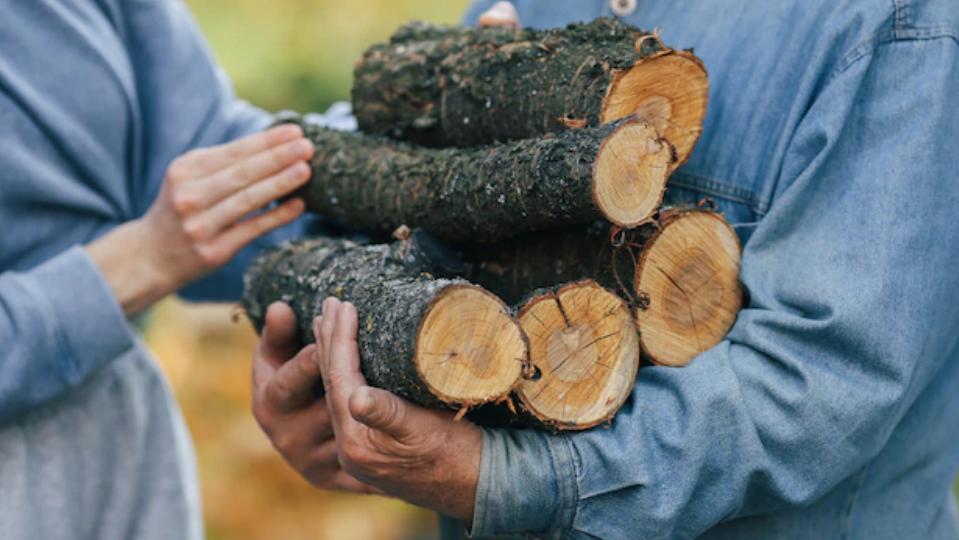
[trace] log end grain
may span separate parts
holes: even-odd
[[[662,136],[675,146],[677,160],[670,168],[674,170],[687,161],[701,133],[703,120],[707,109],[709,87],[707,73],[701,61],[690,52],[669,50],[640,60],[633,66],[615,73],[601,112],[601,120],[604,124],[633,114],[647,118]]]
[[[625,228],[633,228],[649,221],[662,201],[674,157],[671,144],[661,137],[653,125],[645,120],[637,117],[626,121],[604,140],[597,154],[592,180],[592,197],[595,204],[605,217],[615,224]]]
[[[639,365],[640,352],[635,323],[628,307],[619,297],[589,279],[532,298],[522,309],[518,317],[530,340],[530,359],[539,372],[532,380],[524,380],[517,389],[517,394],[525,409],[546,426],[558,430],[578,430],[590,428],[610,420],[628,398],[632,390]]]
[[[648,305],[634,309],[640,332],[640,341],[644,355],[655,364],[678,367],[686,365],[697,355],[717,345],[726,335],[734,323],[742,303],[742,288],[739,278],[741,250],[737,235],[720,214],[698,210],[678,209],[662,213],[661,228],[647,242],[637,267],[635,287],[640,296],[648,300]]]
[[[419,328],[414,362],[420,377],[434,395],[444,402],[468,406],[499,400],[508,395],[520,380],[523,366],[528,358],[528,340],[506,305],[498,298],[482,288],[466,284],[446,287],[433,300]]]

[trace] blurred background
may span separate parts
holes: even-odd
[[[423,540],[436,538],[435,516],[396,501],[315,490],[288,468],[261,433],[250,412],[250,357],[257,338],[245,318],[235,323],[236,306],[192,306],[173,299],[164,301],[153,314],[146,336],[166,370],[183,409],[197,448],[209,540]],[[233,79],[240,96],[268,110],[324,111],[335,100],[349,100],[353,64],[371,44],[386,40],[396,28],[413,19],[456,24],[469,0],[354,0],[349,2],[326,0],[187,0],[222,64]]]
[[[163,364],[180,401],[196,444],[202,481],[208,539],[212,540],[424,540],[436,538],[435,515],[391,500],[317,491],[293,473],[274,451],[250,414],[250,356],[257,338],[236,306],[190,306],[171,298],[157,307],[146,336]],[[370,44],[387,39],[397,27],[413,19],[455,24],[469,0],[356,0],[350,1],[316,0],[187,0],[222,63],[233,79],[240,96],[268,110],[324,111],[333,101],[349,99],[353,64]]]

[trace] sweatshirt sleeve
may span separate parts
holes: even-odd
[[[697,537],[721,521],[811,504],[879,454],[908,410],[955,354],[959,296],[959,225],[954,210],[959,202],[959,154],[944,150],[959,148],[959,109],[953,106],[952,89],[959,87],[959,48],[954,38],[929,36],[924,39],[886,42],[850,61],[828,82],[796,130],[787,153],[772,207],[744,248],[742,278],[752,296],[726,340],[682,369],[642,368],[631,400],[609,428],[553,437],[538,433],[486,430],[473,529],[474,538],[528,532],[544,538],[664,539]]]
[[[28,410],[50,401],[74,387],[81,385],[106,364],[134,346],[134,339],[118,304],[98,269],[82,248],[74,247],[28,272],[7,272],[0,274],[0,357],[0,426]]]
[[[262,131],[272,123],[274,116],[239,99],[228,76],[219,64],[189,8],[180,0],[139,0],[121,4],[122,18],[128,37],[127,51],[136,76],[145,132],[152,134],[145,142],[144,162],[146,182],[154,188],[144,191],[140,207],[142,212],[149,207],[168,166],[174,159],[195,148],[219,145]],[[225,266],[180,291],[180,296],[191,301],[231,302],[239,300],[242,293],[244,271],[260,251],[285,239],[322,232],[326,224],[319,216],[308,216],[265,235],[240,252]],[[308,114],[308,121],[343,130],[355,130],[355,122],[348,103],[337,103],[323,114]]]

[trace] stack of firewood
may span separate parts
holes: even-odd
[[[401,28],[388,43],[373,46],[356,66],[352,101],[361,132],[345,133],[308,125],[295,118],[316,145],[312,180],[300,194],[310,210],[366,231],[374,242],[361,245],[341,239],[317,238],[287,242],[262,255],[248,271],[245,305],[253,323],[260,330],[268,304],[279,299],[291,304],[299,319],[304,343],[312,340],[310,325],[328,295],[353,302],[358,310],[361,366],[368,381],[423,405],[465,411],[482,406],[476,420],[561,429],[584,429],[609,421],[630,395],[640,362],[679,367],[718,343],[730,329],[741,304],[739,240],[720,214],[695,206],[662,207],[668,176],[689,157],[700,133],[708,96],[707,72],[693,53],[666,48],[657,36],[606,18],[549,31],[438,27],[417,23]]]

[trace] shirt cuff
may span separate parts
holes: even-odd
[[[53,327],[64,355],[63,366],[66,380],[73,384],[81,382],[110,361],[134,346],[134,340],[124,315],[112,291],[96,265],[82,247],[75,246],[24,275],[24,285],[31,290]]]
[[[561,539],[571,527],[577,506],[576,472],[578,468],[574,450],[568,437],[529,430],[503,430],[483,429],[483,444],[480,475],[470,536],[476,538],[521,534],[546,540]]]

